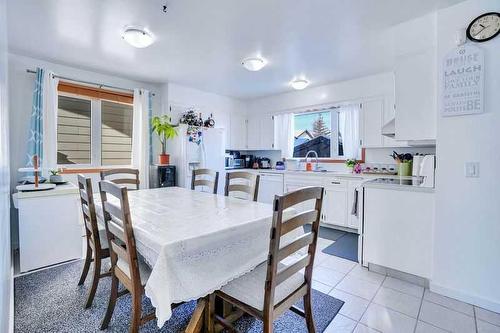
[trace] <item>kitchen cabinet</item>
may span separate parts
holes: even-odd
[[[259,172],[260,180],[259,186],[258,201],[259,202],[267,203],[272,204],[274,200],[275,195],[282,195],[284,188],[284,178],[283,174],[279,173],[263,172]]]
[[[435,50],[431,48],[427,51],[399,57],[395,68],[395,140],[419,141],[436,139],[436,125],[437,111],[436,84],[437,78]]]
[[[361,137],[361,145],[366,148],[375,147],[382,147],[384,143],[383,139],[382,132],[384,105],[384,100],[381,99],[368,101],[362,103],[361,112],[361,131],[360,129]]]
[[[347,191],[347,211],[348,215],[347,222],[347,227],[354,229],[358,229],[360,225],[360,222],[362,214],[363,190],[361,186],[363,182],[362,180],[350,180],[348,184]],[[352,210],[355,204],[357,205],[357,215],[352,215]],[[357,201],[355,195],[357,190]]]
[[[347,206],[348,202],[347,187],[347,182],[342,180],[332,179],[334,180],[328,180],[325,184],[325,188],[322,213],[322,222],[328,224],[345,227],[347,226],[348,218],[348,211]]]
[[[237,112],[232,112],[230,116],[230,137],[229,144],[226,148],[233,150],[242,150],[246,149],[247,143],[247,131],[246,114]]]
[[[364,192],[364,216],[362,238],[363,265],[370,263],[426,278],[431,278],[433,239],[433,230],[435,207],[434,192],[429,192],[365,187]]]
[[[305,175],[303,176],[289,175],[285,174],[284,181],[284,191],[285,193],[297,190],[304,187],[311,186],[323,186],[323,181],[321,177],[309,176]],[[295,206],[295,209],[299,212],[308,211],[306,210],[314,209],[315,205],[315,200],[310,200],[305,202],[304,202]]]
[[[359,225],[359,220],[357,216],[351,215],[351,212],[354,201],[354,189],[360,185],[363,181],[362,179],[353,179],[327,176],[309,175],[285,175],[284,193],[308,186],[321,186],[325,189],[323,201],[323,205],[321,215],[321,222],[327,226],[358,229]],[[314,202],[312,201],[298,207],[299,212],[314,208]],[[362,208],[362,197],[361,195],[358,202],[360,210]],[[360,211],[358,216],[362,216]]]
[[[259,114],[248,117],[247,122],[247,143],[246,148],[252,150],[270,150],[274,149],[274,117],[271,115],[261,115]]]

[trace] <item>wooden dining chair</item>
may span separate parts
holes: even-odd
[[[144,287],[150,275],[151,270],[143,260],[142,258],[138,256],[132,223],[128,198],[128,189],[115,184],[110,181],[100,181],[99,184],[105,224],[108,240],[110,247],[112,281],[109,301],[106,313],[101,325],[101,329],[107,329],[113,313],[117,298],[130,292],[132,299],[132,316],[129,331],[135,333],[139,331],[139,327],[148,321],[156,318],[154,312],[143,316],[141,303],[144,292]],[[119,282],[126,288],[122,291],[118,292],[118,287]],[[108,201],[108,195],[118,200],[112,202]]]
[[[250,199],[257,202],[259,188],[260,176],[253,173],[241,171],[235,172],[226,172],[225,191],[224,193],[227,197],[232,192],[246,193]]]
[[[211,193],[217,194],[218,186],[219,172],[208,169],[196,169],[192,171],[191,186],[192,191],[197,187],[201,186],[208,187]]]
[[[139,170],[130,168],[119,168],[106,170],[100,172],[101,180],[109,180],[115,184],[127,186],[126,187],[131,190],[139,190],[140,181],[139,178]],[[130,177],[124,177],[128,175]]]
[[[106,232],[105,228],[100,228],[97,221],[96,213],[93,195],[92,183],[90,178],[87,178],[82,175],[78,175],[78,183],[80,195],[84,226],[86,235],[86,255],[83,270],[78,285],[83,285],[88,274],[91,263],[93,263],[93,271],[91,287],[88,293],[87,299],[84,307],[89,308],[92,304],[100,278],[110,276],[110,272],[101,273],[102,261],[110,256]]]
[[[208,332],[214,332],[214,322],[218,322],[224,328],[234,332],[234,328],[229,321],[219,315],[215,315],[214,306],[216,296],[249,314],[263,321],[265,333],[273,332],[273,322],[288,309],[305,318],[309,333],[316,332],[313,317],[311,299],[313,269],[323,197],[323,187],[307,187],[281,196],[275,196],[273,208],[273,220],[271,229],[268,260],[247,274],[232,281],[213,294],[209,296],[206,321]],[[300,213],[283,221],[283,214],[286,209],[309,200],[315,200],[315,208]],[[281,247],[281,237],[294,230],[302,227],[307,223],[312,223],[311,231],[306,233]],[[304,310],[293,306],[302,297],[304,305]],[[307,246],[307,254],[296,252]],[[285,260],[294,260],[288,265],[281,264]]]

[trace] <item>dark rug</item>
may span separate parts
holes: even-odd
[[[107,306],[110,284],[110,278],[105,278],[100,281],[92,307],[86,310],[82,308],[86,297],[86,292],[89,287],[90,275],[84,286],[76,286],[81,273],[83,261],[78,261],[15,278],[15,310],[14,331],[19,333],[48,332],[99,332],[98,328]],[[323,332],[338,312],[344,303],[337,299],[314,290],[313,295],[313,309],[317,332]],[[182,332],[187,325],[196,305],[194,301],[185,304],[175,309],[172,317],[160,330],[156,325],[156,321],[152,321],[141,327],[141,332]],[[103,332],[127,332],[130,320],[130,308],[131,300],[129,295],[119,298],[108,330]],[[304,319],[288,310],[274,323],[275,332],[307,332]],[[262,326],[261,322],[250,317],[244,316],[236,323],[236,327],[242,332],[262,332]],[[144,296],[143,305],[146,314],[153,310],[148,298]]]
[[[339,238],[331,245],[322,250],[322,252],[356,262],[358,262],[358,234],[352,233],[344,233],[346,234]]]
[[[318,236],[321,238],[330,240],[335,241],[345,235],[347,232],[330,228],[320,226]],[[311,224],[310,226],[309,224],[304,226],[304,231],[306,232],[310,232],[311,228]]]

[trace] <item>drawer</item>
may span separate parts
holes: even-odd
[[[349,181],[347,180],[336,178],[330,178],[324,180],[323,186],[331,188],[336,188],[340,189],[342,188],[347,189]]]

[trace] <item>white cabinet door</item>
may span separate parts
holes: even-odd
[[[347,192],[347,212],[348,216],[347,221],[347,227],[354,229],[358,229],[360,224],[360,218],[362,215],[362,208],[363,192],[361,187],[362,181],[349,181]],[[355,202],[357,207],[357,215],[352,214]],[[355,192],[357,189],[357,201],[355,196],[356,196]]]
[[[320,177],[302,176],[295,176],[285,175],[284,192],[285,193],[297,190],[304,187],[313,186],[322,186],[323,181]],[[299,212],[301,212],[315,208],[315,200],[310,200],[305,202],[304,202],[293,207]]]
[[[261,149],[264,149],[269,150],[274,149],[274,116],[270,115],[265,115],[261,117],[260,126],[260,145]]]
[[[255,150],[259,150],[260,148],[260,131],[261,133],[260,126],[260,117],[256,117],[254,116],[252,117],[248,117],[247,122],[247,148],[250,149]]]
[[[396,140],[436,140],[437,103],[436,98],[436,84],[437,78],[436,72],[435,51],[432,49],[428,51],[399,58],[395,69],[395,94],[396,116]]]
[[[361,141],[363,147],[382,147],[384,143],[382,133],[382,129],[383,123],[382,123],[384,108],[384,102],[381,98],[380,100],[375,100],[367,101],[362,103],[362,120],[361,131],[362,143]]]
[[[254,150],[269,150],[274,149],[274,117],[271,115],[254,115],[247,118],[247,148]]]
[[[246,119],[246,115],[238,112],[233,112],[230,116],[230,140],[229,144],[227,148],[235,150],[246,149],[247,132]]]
[[[322,215],[322,220],[324,223],[338,226],[346,227],[348,218],[347,211],[347,186],[348,182],[346,180],[336,179],[326,179],[324,185],[325,190],[323,202]]]

